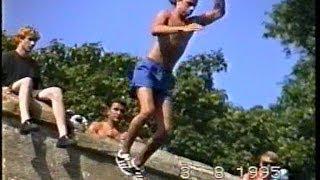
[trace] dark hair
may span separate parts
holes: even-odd
[[[113,103],[118,103],[122,105],[126,108],[127,108],[127,104],[126,103],[123,99],[119,98],[114,98],[116,99],[113,99],[106,104],[103,104],[101,107],[100,113],[105,116],[107,115],[107,113],[111,107]]]
[[[176,5],[177,1],[178,0],[169,0],[169,1],[172,5]]]
[[[108,103],[108,106],[111,107],[113,103],[118,103],[122,105],[123,105],[126,109],[127,105],[124,99],[118,98],[116,98],[114,99]]]
[[[169,0],[170,4],[174,5],[175,7],[176,5],[178,0]],[[195,1],[198,2],[198,1],[199,0]]]

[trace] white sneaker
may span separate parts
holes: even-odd
[[[117,165],[121,171],[123,173],[128,176],[132,176],[135,174],[132,171],[132,166],[130,165],[130,161],[131,159],[130,154],[126,153],[122,153],[122,150],[119,150],[116,157],[116,161]]]
[[[134,159],[132,159],[131,162],[132,169],[131,171],[133,174],[133,178],[137,180],[144,180],[144,179],[146,175],[146,171],[144,167],[145,166],[139,166],[141,167],[136,166],[134,162]]]

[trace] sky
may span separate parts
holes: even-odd
[[[223,18],[206,27],[203,31],[196,33],[190,42],[180,61],[186,60],[188,56],[221,49],[228,64],[228,71],[215,74],[214,78],[215,88],[224,89],[228,95],[229,101],[236,105],[247,109],[256,105],[261,105],[267,108],[270,104],[275,103],[281,92],[282,83],[286,75],[289,75],[297,57],[286,57],[279,40],[262,38],[265,29],[262,22],[269,20],[265,12],[271,12],[272,6],[281,0],[267,0],[263,1],[249,0],[245,1],[237,0],[227,0],[226,9],[227,13]],[[172,8],[168,0],[141,0],[137,1],[127,0],[108,1],[102,0],[80,0],[74,1],[66,0],[62,1],[52,0],[30,0],[26,1],[16,0],[2,0],[2,29],[7,30],[8,34],[14,34],[22,26],[30,25],[38,29],[42,36],[36,48],[43,47],[49,44],[52,39],[59,39],[64,43],[71,46],[88,42],[101,42],[106,52],[125,52],[134,56],[145,57],[155,39],[151,36],[150,31],[151,24],[154,18],[159,11]],[[210,10],[214,5],[214,0],[200,0],[194,14],[199,14]]]

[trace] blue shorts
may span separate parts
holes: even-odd
[[[164,69],[162,65],[153,61],[148,59],[146,59],[138,61],[135,67],[132,78],[130,82],[130,86],[132,94],[135,98],[136,93],[136,89],[140,87],[145,87],[153,89],[154,97],[162,101],[166,99],[170,99],[175,82],[175,79],[173,75],[172,76],[172,71]]]

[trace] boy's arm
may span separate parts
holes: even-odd
[[[7,72],[8,66],[7,68],[8,58],[6,53],[2,53],[2,61],[1,59],[2,65],[2,69],[1,74],[2,78],[2,82],[6,82],[5,81],[7,77]]]
[[[117,131],[116,132],[114,135],[114,138],[119,141],[126,139],[127,133],[128,132],[121,133]]]
[[[197,31],[202,29],[202,26],[198,24],[194,23],[183,26],[169,26],[168,24],[168,20],[170,16],[170,12],[166,11],[159,12],[155,19],[153,25],[152,23],[152,27],[151,31],[152,35],[156,36],[168,34],[177,33],[182,31],[184,32],[188,32]]]
[[[86,132],[92,137],[95,139],[100,139],[101,137],[100,133],[102,126],[99,122],[93,122],[89,127]]]
[[[36,72],[35,70],[35,75],[34,79],[35,79],[34,85],[34,89],[42,89],[44,88],[43,83],[41,77],[41,72],[40,74],[41,68],[37,62]]]
[[[93,122],[89,127],[87,131],[87,133],[92,134],[97,134],[99,130],[101,127],[101,125],[97,122]]]
[[[203,14],[198,16],[194,16],[190,17],[191,22],[194,22],[202,25],[205,26],[210,24],[218,19],[220,19],[225,13],[225,0],[215,0],[214,6],[212,10]]]

